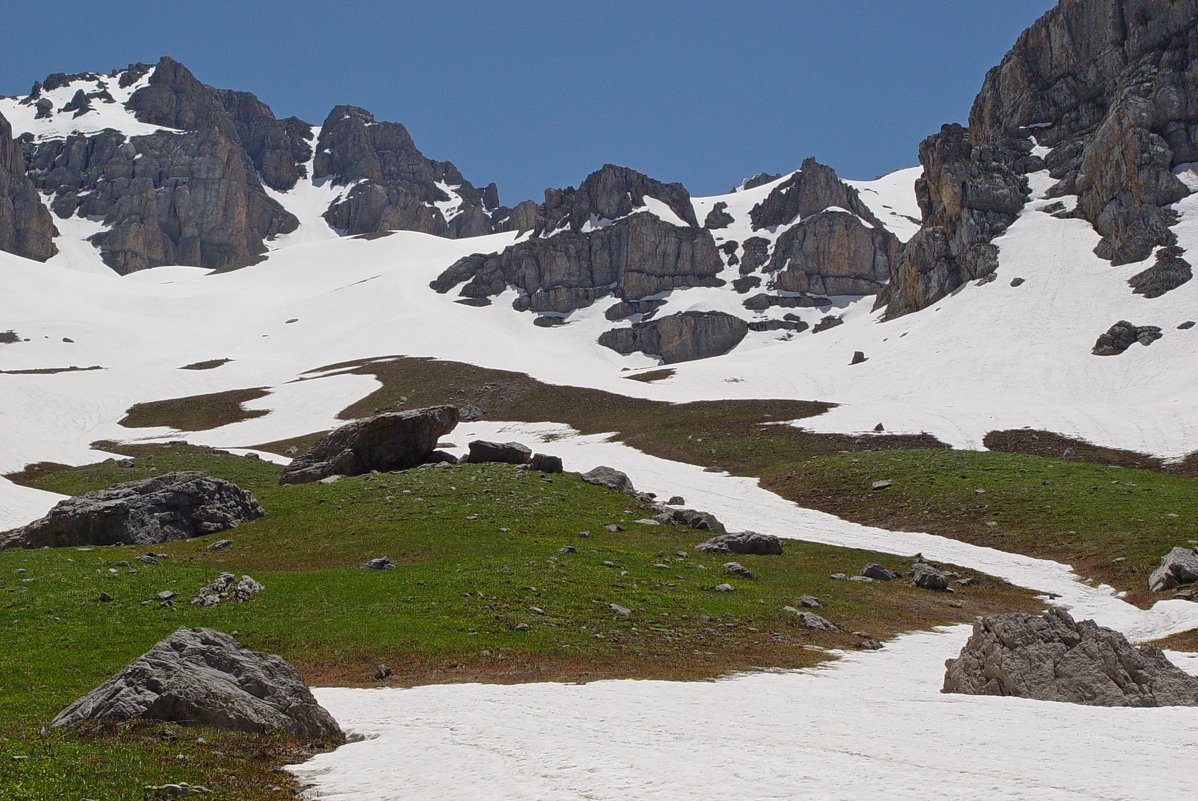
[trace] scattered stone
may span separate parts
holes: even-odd
[[[1186,321],[1178,325],[1177,328],[1180,330],[1188,330],[1192,328],[1196,325],[1196,322],[1191,320],[1192,321]]]
[[[101,592],[98,597],[98,601],[103,602],[109,602],[113,600],[112,596],[106,592]]]
[[[521,443],[515,442],[500,443],[480,440],[469,442],[469,454],[465,460],[471,463],[490,463],[523,464],[528,463],[532,456],[531,449]]]
[[[169,783],[161,785],[147,785],[143,788],[149,792],[174,796],[178,796],[198,794],[211,794],[213,791],[201,785],[192,785],[185,782]]]
[[[791,613],[796,619],[799,624],[807,628],[831,632],[839,632],[841,629],[826,619],[816,613],[803,611],[791,606],[785,606],[784,611]]]
[[[872,429],[876,433],[881,433],[885,431],[884,425],[880,422]]]
[[[613,612],[622,616],[627,616],[631,615],[631,609],[615,603],[609,603],[609,609]]]
[[[388,557],[377,557],[369,560],[360,566],[365,569],[382,570],[390,570],[395,568],[394,564]]]
[[[980,584],[980,582],[977,578],[973,577],[962,577],[964,578],[957,579],[956,583],[961,586],[976,586]]]
[[[392,674],[391,668],[385,664],[380,664],[376,667],[375,676],[375,680],[381,681],[389,678]]]
[[[726,583],[716,584],[712,589],[716,592],[725,593],[734,591],[734,587],[730,584]]]
[[[205,550],[210,551],[214,551],[226,548],[233,544],[233,541],[229,539],[222,539],[214,542],[205,547]]]
[[[669,516],[670,522],[687,526],[693,529],[713,532],[721,534],[726,533],[725,527],[715,516],[709,513],[683,508],[665,510]]]
[[[459,410],[453,406],[437,406],[409,411],[385,413],[346,424],[318,440],[308,452],[294,459],[284,470],[280,480],[281,484],[306,483],[334,475],[356,476],[375,470],[397,470],[411,468],[423,463],[435,448],[437,441],[455,427],[459,419]]]
[[[723,570],[729,574],[738,576],[746,579],[750,579],[754,578],[752,572],[739,563],[734,561],[723,563]]]
[[[1011,280],[1010,285],[1012,287],[1018,287],[1024,284],[1026,280],[1021,277],[1016,277]]]
[[[57,727],[72,727],[89,720],[123,721],[145,719],[209,726],[222,729],[252,732],[286,731],[293,736],[306,739],[343,736],[335,720],[315,700],[294,669],[280,657],[244,649],[229,635],[205,628],[180,628],[102,685],[60,712],[50,725]]]
[[[615,533],[622,532],[625,530],[617,524],[606,524],[602,526],[603,529]]]
[[[859,643],[859,647],[865,650],[880,650],[884,647],[882,643],[874,638],[866,637]]]
[[[821,608],[822,604],[818,598],[810,595],[804,595],[799,600],[800,606],[807,608]]]
[[[675,495],[670,498],[666,503],[672,506],[681,505],[685,505],[685,499],[681,496]]]
[[[200,472],[177,472],[117,485],[61,501],[44,518],[0,536],[0,549],[13,546],[32,548],[49,546],[133,544],[145,545],[190,538],[225,530],[266,514],[251,494],[231,483]]]
[[[172,591],[166,590],[155,593],[155,598],[161,602],[164,601],[170,601],[177,595]]]
[[[576,547],[572,545],[566,545],[558,549],[558,553],[565,554],[569,554],[576,553]]]
[[[847,580],[848,578],[847,574],[837,572],[839,573],[834,573],[830,575],[830,578],[834,580]]]
[[[1134,293],[1149,298],[1156,298],[1188,282],[1194,276],[1189,264],[1182,256],[1183,250],[1175,245],[1161,248],[1157,251],[1154,265],[1131,277],[1128,282]]]
[[[878,480],[871,483],[871,489],[875,491],[882,490],[888,488],[892,486],[892,480]]]
[[[1192,583],[1198,580],[1198,553],[1192,550],[1180,547],[1175,547],[1161,559],[1160,565],[1150,575],[1148,581],[1150,592],[1162,592],[1184,584]]]
[[[146,565],[158,565],[159,561],[154,556],[147,554],[136,557],[135,560]]]
[[[891,581],[898,578],[899,575],[876,563],[868,563],[861,569],[860,576],[867,577],[879,581]]]
[[[861,351],[855,351],[850,361],[850,365],[856,365],[864,362],[868,360],[864,353]]]
[[[876,580],[871,577],[858,575],[848,577],[848,581],[863,583],[872,583]]]
[[[696,546],[697,550],[709,552],[721,552],[743,554],[770,555],[781,555],[783,551],[781,541],[777,536],[748,531],[743,532],[718,535]]]
[[[1159,648],[1152,646],[1133,647],[1122,634],[1088,620],[1077,622],[1062,609],[1052,608],[1042,615],[1014,613],[986,617],[974,624],[973,633],[957,659],[947,660],[943,692],[979,695],[999,695],[1100,706],[1150,707],[1198,704],[1198,680],[1170,663]]]
[[[626,474],[607,466],[599,466],[585,473],[580,477],[588,483],[607,487],[625,493],[631,493],[635,491],[632,483]]]

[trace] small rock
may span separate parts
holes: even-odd
[[[624,530],[622,527],[616,524],[606,524],[601,527],[610,532],[616,533],[617,532],[623,532]]]
[[[675,495],[670,498],[666,503],[671,506],[676,505],[685,505],[685,499],[681,496]]]
[[[360,566],[365,569],[382,570],[388,570],[396,568],[394,564],[388,557],[377,557],[369,560]]]
[[[205,550],[210,551],[216,551],[228,547],[233,544],[233,541],[229,539],[221,539],[206,546]]]
[[[1018,287],[1025,283],[1025,279],[1021,277],[1016,277],[1011,280],[1010,285],[1012,287]]]
[[[890,581],[898,578],[899,575],[876,563],[870,563],[861,568],[861,576],[866,577],[880,581]]]
[[[849,577],[844,573],[834,573],[830,575],[830,579],[837,580],[845,580]]]
[[[751,571],[739,563],[734,561],[723,563],[723,568],[725,572],[748,579],[752,579],[753,575]]]
[[[936,590],[944,590],[948,589],[948,578],[940,571],[928,564],[921,562],[914,565],[912,575],[915,584],[920,587]]]
[[[385,664],[379,664],[376,669],[375,676],[376,680],[384,680],[392,675],[391,669]]]
[[[113,600],[112,596],[106,592],[101,592],[98,597],[98,601],[103,602],[109,602]]]
[[[730,584],[726,583],[721,583],[713,587],[714,592],[718,592],[725,593],[734,591],[734,587]]]
[[[609,609],[619,615],[624,616],[629,616],[631,613],[631,609],[615,603],[609,603]]]
[[[865,355],[862,351],[855,351],[850,362],[850,365],[856,365],[867,361],[867,357]]]
[[[818,608],[822,607],[822,604],[818,598],[810,595],[804,595],[799,600],[800,606],[807,608]]]
[[[136,561],[143,564],[148,565],[156,565],[160,563],[154,556],[147,554],[136,557]]]
[[[871,489],[875,491],[882,490],[888,488],[892,486],[892,480],[878,480],[871,483]]]
[[[790,606],[785,606],[784,611],[791,613],[796,619],[799,624],[807,628],[832,632],[840,632],[839,628],[821,616],[811,612],[803,611]]]
[[[567,545],[558,549],[558,553],[565,554],[569,554],[576,553],[576,547],[571,545]]]
[[[157,600],[162,601],[169,601],[173,599],[176,594],[171,591],[167,590],[158,592],[155,596]]]
[[[879,650],[883,648],[883,644],[879,641],[873,638],[868,638],[868,637],[859,642],[859,647],[865,650]]]
[[[873,432],[880,433],[885,431],[884,425],[880,422],[873,428]]]

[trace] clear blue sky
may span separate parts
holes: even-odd
[[[916,163],[917,142],[947,121],[964,121],[986,70],[999,61],[1020,31],[1055,3],[1046,0],[863,0],[575,2],[462,2],[300,1],[289,2],[133,0],[101,4],[60,0],[54,3],[6,2],[0,39],[0,94],[23,94],[49,72],[102,71],[169,53],[209,85],[253,91],[280,116],[295,115],[318,124],[335,103],[361,105],[382,119],[404,122],[426,156],[453,161],[474,184],[496,181],[505,204],[540,195],[545,187],[572,185],[606,161],[628,165],[664,180],[683,181],[696,195],[723,192],[754,171],[790,171],[811,154],[849,178],[866,178]]]

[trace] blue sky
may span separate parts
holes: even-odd
[[[918,141],[947,121],[964,121],[987,68],[997,63],[1021,30],[1054,4],[1048,0],[844,0],[641,2],[354,2],[228,2],[224,0],[8,3],[0,36],[0,94],[25,94],[34,80],[51,72],[102,71],[169,53],[209,84],[254,92],[280,116],[295,115],[318,124],[334,104],[350,103],[405,124],[426,156],[453,161],[478,186],[495,180],[505,204],[540,195],[545,187],[575,184],[606,161],[627,165],[664,180],[683,181],[696,195],[723,192],[754,171],[791,171],[809,154],[836,168],[844,178],[867,178],[915,163]]]

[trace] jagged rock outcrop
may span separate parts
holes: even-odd
[[[747,335],[748,325],[744,320],[723,312],[712,311],[708,312],[685,312],[636,323],[629,327],[609,330],[600,335],[598,343],[622,354],[637,352],[659,356],[664,364],[669,364],[721,355],[735,347]]]
[[[872,225],[881,228],[881,224],[865,204],[860,200],[857,190],[842,182],[833,169],[820,163],[813,158],[807,158],[793,176],[773,189],[765,199],[751,209],[750,216],[754,230],[789,224],[797,218],[810,216],[831,207],[836,207],[856,215]]]
[[[127,544],[144,545],[195,537],[226,530],[265,514],[252,495],[234,484],[197,471],[171,473],[142,480],[120,484],[61,501],[43,518],[0,536],[0,547],[46,547]]]
[[[866,226],[856,214],[825,209],[805,217],[778,238],[766,269],[774,275],[774,288],[789,292],[801,292],[825,295],[866,295],[879,293],[889,279],[892,265],[899,253],[901,246],[897,237],[879,225],[875,227]]]
[[[579,233],[587,224],[618,220],[646,205],[645,198],[650,197],[665,203],[683,222],[692,227],[698,227],[690,196],[685,187],[678,183],[665,184],[629,168],[607,163],[599,170],[592,173],[576,188],[546,190],[543,202],[538,210],[538,219],[535,234],[542,237],[563,228]]]
[[[459,419],[458,407],[445,405],[382,414],[349,423],[334,430],[317,441],[308,452],[294,459],[284,470],[279,484],[305,483],[336,475],[353,476],[376,470],[386,471],[411,468],[423,463],[435,449],[439,439],[453,430]]]
[[[993,273],[998,265],[998,248],[990,241],[1006,230],[1027,201],[1029,191],[1025,173],[1037,165],[1028,141],[1015,138],[1003,139],[996,145],[973,146],[968,130],[957,124],[943,126],[941,132],[920,143],[920,161],[925,171],[916,184],[916,194],[923,216],[923,226],[892,261],[890,283],[885,293],[879,295],[879,305],[886,305],[888,315],[892,317],[921,309],[966,282]]]
[[[614,224],[591,232],[564,231],[548,237],[534,237],[514,244],[498,254],[468,256],[455,263],[430,284],[433,289],[444,294],[465,281],[460,293],[465,298],[493,297],[513,285],[528,295],[520,301],[522,309],[563,313],[587,306],[609,292],[630,301],[683,286],[719,286],[723,281],[716,277],[723,267],[710,232],[696,227],[680,227],[666,222],[647,212],[630,215]]]
[[[1133,647],[1122,634],[1088,620],[1077,622],[1065,611],[1054,608],[1041,615],[1014,613],[986,617],[974,624],[973,633],[957,658],[947,660],[943,692],[979,695],[998,695],[1099,706],[1149,707],[1198,704],[1198,680],[1170,663],[1156,646]]]
[[[1012,182],[1025,172],[1046,166],[1057,182],[1052,194],[1079,196],[1075,214],[1089,221],[1102,237],[1095,253],[1117,265],[1146,259],[1158,247],[1176,243],[1170,227],[1176,218],[1167,206],[1190,193],[1171,171],[1177,165],[1198,160],[1198,87],[1191,70],[1198,51],[1198,0],[1135,0],[1063,0],[1021,35],[1001,63],[989,72],[970,112],[969,131],[950,131],[947,161],[939,144],[920,148],[927,181],[920,195],[925,227],[907,246],[893,277],[887,312],[891,317],[921,308],[966,281],[987,274],[993,264],[992,239],[1009,224]],[[1000,187],[1003,203],[979,219],[974,205],[938,202],[933,193],[944,163],[966,178],[965,187]],[[1044,160],[1016,155],[1034,133],[1037,143],[1053,149]],[[978,181],[968,175],[968,165],[987,165]]]
[[[315,699],[294,668],[278,656],[244,649],[230,635],[204,628],[180,628],[91,692],[62,710],[50,724],[56,727],[74,727],[91,720],[121,722],[141,719],[207,726],[220,729],[263,733],[282,731],[302,739],[343,738],[342,730],[330,714]]]
[[[714,204],[704,219],[703,227],[712,230],[724,228],[730,225],[734,222],[734,218],[726,211],[727,207],[727,202],[721,201]]]
[[[10,123],[0,114],[0,250],[43,262],[58,252],[53,240],[57,232],[49,212],[43,204],[33,183],[26,177],[24,158],[14,139]]]
[[[1179,547],[1174,547],[1171,551],[1161,558],[1161,563],[1149,576],[1148,583],[1150,592],[1162,592],[1186,584],[1198,582],[1198,553],[1193,550]]]
[[[1147,346],[1163,336],[1160,326],[1138,326],[1126,321],[1118,321],[1105,333],[1099,336],[1092,350],[1094,355],[1103,356],[1109,356],[1121,354],[1134,344],[1138,343]]]
[[[358,182],[342,200],[329,208],[324,217],[332,227],[351,235],[398,229],[451,237],[466,237],[492,233],[498,221],[508,216],[508,210],[499,208],[497,188],[492,184],[480,190],[467,181],[452,163],[429,160],[418,150],[405,127],[398,123],[377,121],[367,110],[351,106],[335,106],[321,126],[313,169],[315,179],[328,178],[337,186]]]

